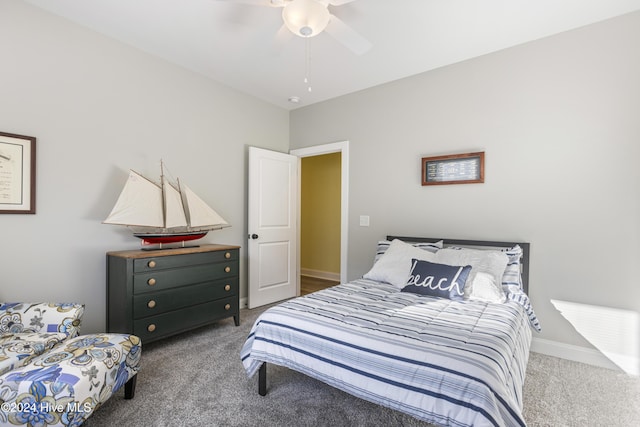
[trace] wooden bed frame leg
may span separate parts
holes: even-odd
[[[266,362],[263,362],[263,363],[259,369],[258,388],[259,395],[264,396],[265,396],[267,392],[266,387],[266,379],[267,371],[266,373],[267,366]]]
[[[137,373],[125,383],[125,399],[133,399],[135,394],[135,390],[137,377]]]

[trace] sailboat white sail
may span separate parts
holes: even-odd
[[[182,227],[188,226],[186,214],[182,201],[182,197],[180,191],[174,187],[163,177],[164,200],[165,208],[165,222],[164,226],[167,228]]]
[[[159,186],[142,176],[131,170],[127,181],[114,207],[104,223],[122,225],[135,226],[164,227],[164,222],[162,212],[162,191]]]
[[[161,172],[160,186],[135,171],[131,170],[127,181],[113,209],[103,223],[128,226],[136,237],[143,239],[143,243],[156,244],[181,242],[203,238],[209,231],[224,228],[231,226],[213,209],[209,206],[187,186],[173,186]]]
[[[182,185],[182,189],[183,203],[189,216],[188,218],[189,222],[192,227],[206,227],[227,222],[217,213],[213,210],[194,192],[190,188],[185,185]]]

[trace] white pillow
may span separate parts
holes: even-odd
[[[465,286],[465,295],[466,299],[498,303],[503,303],[506,299],[502,286],[502,279],[509,259],[507,255],[503,252],[495,250],[481,250],[461,248],[444,248],[435,254],[436,262],[444,264],[461,266],[468,265],[472,265],[472,270]]]
[[[477,272],[471,283],[472,288],[468,295],[468,299],[488,302],[501,303],[506,301],[506,297],[501,286],[497,287],[495,282],[489,273],[481,272]]]
[[[413,246],[434,253],[443,248],[443,239],[435,242],[409,242]],[[387,240],[383,240],[378,242],[376,250],[376,254],[374,259],[374,263],[378,261],[381,256],[387,251],[391,243],[391,242]]]
[[[412,259],[416,259],[435,262],[435,254],[426,250],[421,249],[397,239],[393,239],[389,247],[373,266],[370,271],[363,276],[366,279],[389,283],[401,289],[405,286],[410,274]]]

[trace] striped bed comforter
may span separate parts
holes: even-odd
[[[241,351],[241,358],[248,375],[253,376],[264,361],[296,370],[363,399],[407,413],[417,418],[442,426],[524,426],[522,392],[531,338],[528,315],[522,305],[514,301],[498,304],[465,301],[459,302],[402,292],[388,284],[361,279],[282,303],[265,311],[256,321]]]

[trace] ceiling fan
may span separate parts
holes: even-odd
[[[219,0],[224,1],[278,8],[283,8],[282,15],[284,25],[294,34],[300,37],[307,38],[316,36],[324,31],[356,54],[361,55],[371,49],[372,44],[362,36],[334,15],[329,12],[328,6],[339,6],[356,0]]]

